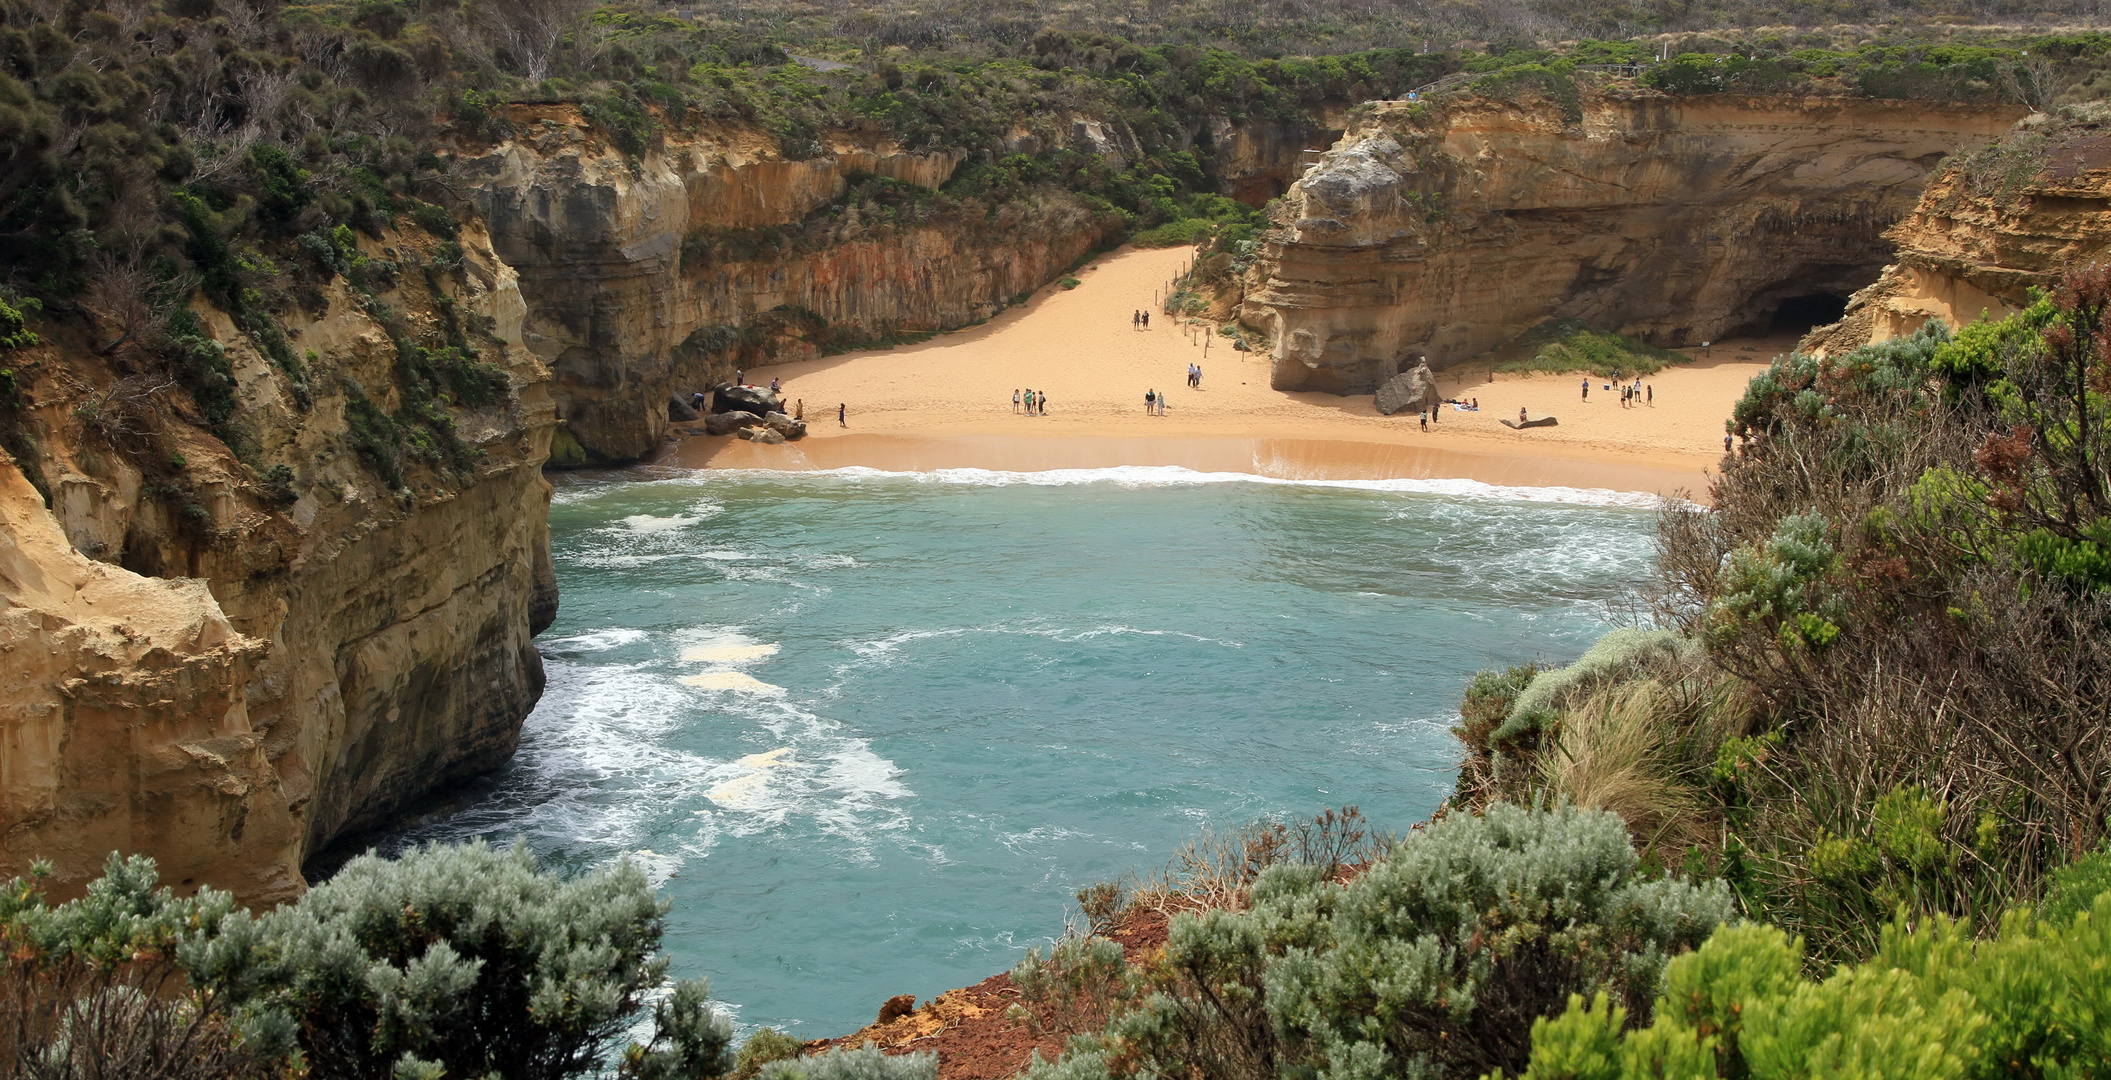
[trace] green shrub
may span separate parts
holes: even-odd
[[[766,1026],[752,1033],[737,1052],[734,1080],[750,1080],[768,1063],[798,1057],[806,1046],[805,1042]]]
[[[0,1043],[39,1054],[74,1055],[59,1027],[13,1024],[44,1017],[86,1024],[171,1053],[160,1076],[204,1079],[291,1074],[371,1080],[408,1076],[570,1077],[600,1071],[663,980],[666,960],[657,954],[665,907],[628,862],[568,880],[541,871],[524,847],[500,852],[474,844],[420,849],[397,860],[361,857],[292,905],[254,916],[208,888],[187,899],[157,887],[153,861],[113,857],[82,898],[52,908],[20,878],[0,886],[0,943],[9,955],[9,979],[0,981]],[[624,1050],[618,1074],[643,1080],[712,1080],[730,1069],[730,1024],[710,1009],[702,982],[679,982],[652,1008],[651,1041]],[[33,1071],[24,1076],[110,1075],[111,1059],[73,1061],[89,1072]],[[110,1009],[110,994],[142,1003]]]
[[[1571,993],[1603,991],[1646,1012],[1667,958],[1696,945],[1729,913],[1729,894],[1718,882],[1695,886],[1671,877],[1642,881],[1624,823],[1616,815],[1565,808],[1546,812],[1497,803],[1480,816],[1460,814],[1438,820],[1346,885],[1332,884],[1317,865],[1287,864],[1266,870],[1254,886],[1251,911],[1175,916],[1163,956],[1131,980],[1133,1007],[1117,1016],[1100,1036],[1075,1041],[1065,1059],[1028,1070],[1030,1080],[1183,1075],[1274,1077],[1280,1075],[1468,1077],[1525,1061],[1532,1020],[1556,1012]]]
[[[1818,982],[1803,978],[1803,944],[1773,927],[1744,924],[1723,927],[1696,951],[1669,963],[1652,1025],[1628,1031],[1629,1014],[1602,995],[1587,1003],[1579,994],[1561,1016],[1534,1023],[1529,1078],[1608,1080],[1709,1076],[1763,1080],[1797,1077],[1939,1078],[2096,1076],[2111,1059],[2111,894],[2102,894],[2070,919],[2037,921],[2020,914],[2009,919],[1996,939],[1974,943],[1969,925],[1938,918],[1911,930],[1902,921],[1888,929],[1876,955],[1863,965],[1843,965]]]
[[[411,1061],[436,1063],[453,1076],[562,1077],[598,1069],[663,975],[667,961],[656,954],[665,904],[655,899],[642,873],[628,862],[567,881],[542,873],[524,846],[498,852],[478,843],[456,848],[429,847],[398,860],[361,856],[293,905],[256,917],[237,915],[221,921],[218,936],[186,946],[184,959],[198,985],[244,995],[257,1007],[282,1010],[297,1022],[315,1076],[384,1077]],[[725,1020],[698,1015],[700,988],[667,1002],[662,1014],[705,1059],[721,1066],[732,1032]]]
[[[1677,658],[1690,652],[1694,646],[1673,631],[1625,628],[1608,632],[1577,661],[1563,668],[1537,672],[1512,702],[1503,723],[1488,736],[1491,741],[1512,741],[1542,729],[1554,719],[1562,701],[1577,691],[1633,673],[1656,658]]]
[[[761,1080],[935,1080],[938,1071],[937,1056],[928,1052],[889,1056],[869,1044],[854,1050],[839,1049],[822,1055],[775,1061],[764,1066],[758,1075]]]
[[[1057,281],[1058,286],[1066,290],[1072,290],[1080,286],[1083,283],[1077,278],[1069,276],[1065,276]]]

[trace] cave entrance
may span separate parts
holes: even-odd
[[[1786,297],[1780,301],[1770,320],[1770,331],[1777,333],[1805,334],[1812,329],[1839,321],[1846,310],[1847,298],[1829,291]]]

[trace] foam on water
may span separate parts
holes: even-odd
[[[855,482],[893,480],[929,484],[996,487],[1017,485],[1056,486],[1107,484],[1128,487],[1191,486],[1209,484],[1253,484],[1269,486],[1305,487],[1401,494],[1439,495],[1458,498],[1656,509],[1666,498],[1650,493],[1554,486],[1495,485],[1467,478],[1328,479],[1290,478],[1239,472],[1199,471],[1180,466],[1136,466],[1018,471],[959,468],[924,471],[892,471],[852,465],[837,469],[802,471],[756,470],[715,470],[702,474],[714,482],[735,478],[789,481],[801,478],[831,478]],[[680,475],[680,471],[661,470],[662,475]]]
[[[705,975],[743,1021],[824,1036],[859,1027],[886,996],[973,984],[1057,932],[1077,887],[1158,867],[1193,829],[1353,803],[1395,829],[1427,814],[1449,788],[1456,749],[1448,733],[1459,688],[1477,667],[1579,655],[1649,567],[1649,497],[1437,481],[1319,482],[1159,468],[1049,472],[662,473],[647,481],[565,477],[552,508],[552,534],[562,596],[558,624],[539,640],[549,682],[513,762],[453,816],[407,831],[395,841],[518,836],[563,867],[632,858],[673,900],[667,940],[677,976]]]

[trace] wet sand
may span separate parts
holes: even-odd
[[[1507,486],[1568,486],[1702,496],[1722,453],[1723,422],[1751,376],[1794,343],[1794,335],[1717,344],[1693,363],[1644,379],[1654,389],[1655,405],[1624,408],[1599,379],[1584,403],[1578,375],[1489,376],[1487,372],[1455,368],[1439,374],[1445,396],[1480,399],[1482,412],[1444,411],[1426,433],[1413,415],[1381,416],[1369,394],[1350,397],[1270,390],[1267,356],[1234,351],[1228,340],[1157,313],[1157,297],[1189,255],[1177,250],[1116,252],[1077,273],[1082,285],[1067,292],[1053,285],[981,326],[901,348],[847,354],[747,371],[751,384],[783,379],[786,399],[803,399],[812,434],[798,445],[759,446],[732,438],[686,437],[661,460],[692,467],[822,469],[856,465],[894,471],[965,467],[1020,471],[1155,464],[1303,479],[1463,478]],[[1030,388],[1049,395],[1048,415],[1024,416],[1012,406],[1012,391]],[[1522,407],[1533,417],[1556,415],[1557,427],[1513,431],[1498,423]],[[1169,394],[1167,416],[1146,416],[1142,397],[1148,388]],[[1133,329],[1131,313],[1154,308],[1151,330]],[[1188,363],[1204,367],[1200,389],[1184,386]],[[848,405],[848,428],[836,424],[837,403]]]

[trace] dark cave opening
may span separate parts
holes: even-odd
[[[1775,332],[1793,332],[1801,334],[1814,328],[1837,322],[1844,314],[1848,299],[1837,294],[1820,292],[1806,295],[1786,297],[1780,301],[1770,320],[1770,329]]]

